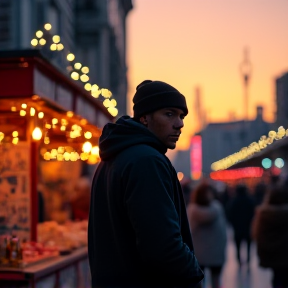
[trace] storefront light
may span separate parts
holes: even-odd
[[[89,153],[90,152],[92,148],[92,144],[88,141],[87,141],[83,144],[82,149],[84,153]]]
[[[284,164],[284,160],[281,158],[277,158],[276,160],[275,158],[274,165],[278,168],[283,168]]]
[[[36,111],[35,108],[31,107],[30,110],[30,116],[34,116]]]
[[[97,146],[93,146],[91,150],[91,154],[94,155],[95,155],[99,156],[99,147]]]
[[[26,111],[24,110],[20,110],[19,114],[21,115],[19,116],[25,116],[26,115]]]
[[[84,137],[87,139],[91,139],[92,137],[92,133],[89,131],[88,131],[84,133]]]
[[[262,160],[262,164],[263,168],[267,169],[271,168],[272,164],[272,163],[271,159],[267,158],[265,158]]]
[[[40,128],[39,127],[35,127],[32,133],[32,138],[35,140],[40,140],[42,137],[42,132]]]

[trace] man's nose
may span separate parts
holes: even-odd
[[[177,118],[177,119],[174,124],[174,128],[179,129],[183,128],[184,126],[184,122],[182,118]]]

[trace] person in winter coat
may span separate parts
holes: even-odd
[[[88,223],[88,254],[93,288],[98,287],[197,287],[204,275],[195,256],[186,210],[180,183],[175,170],[170,161],[165,155],[168,149],[174,149],[184,126],[183,120],[188,112],[185,97],[174,87],[162,81],[145,80],[137,86],[133,100],[134,117],[122,116],[114,123],[109,123],[104,126],[100,139],[99,146],[101,161],[97,168],[92,182],[90,211]]]
[[[194,190],[191,194],[190,202],[187,207],[187,213],[192,235],[193,235],[193,241],[195,249],[195,254],[202,269],[205,271],[205,267],[210,270],[211,280],[211,288],[220,288],[220,279],[221,273],[226,257],[226,245],[227,241],[226,230],[226,219],[224,210],[221,203],[215,199],[212,187],[207,183],[201,182]]]
[[[228,220],[233,228],[234,234],[234,240],[236,248],[236,256],[240,267],[243,263],[243,259],[241,259],[241,244],[246,241],[247,252],[247,256],[246,260],[248,265],[250,264],[250,257],[251,235],[251,225],[254,215],[255,207],[256,205],[254,199],[249,194],[247,186],[244,184],[238,184],[235,188],[235,196],[231,198],[231,199],[227,205],[227,214]]]
[[[272,282],[273,288],[288,288],[288,230],[288,187],[275,186],[267,196],[262,204],[256,208],[255,219],[254,217],[252,228],[252,234],[257,246],[257,252],[260,266],[266,268],[271,268],[273,272]]]

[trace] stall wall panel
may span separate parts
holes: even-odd
[[[14,234],[22,240],[25,239],[30,240],[31,219],[30,214],[30,181],[29,144],[25,142],[21,142],[16,145],[10,144],[0,145],[0,153],[1,157],[0,168],[0,235],[9,235]]]
[[[6,65],[2,64],[0,68],[0,76],[1,82],[0,97],[15,96],[25,96],[33,94],[33,70],[31,66],[30,67],[28,62],[23,63]]]
[[[56,83],[47,77],[41,72],[37,69],[34,69],[34,93],[40,96],[40,97],[44,97],[49,99],[53,101],[55,101],[56,95],[55,91]]]

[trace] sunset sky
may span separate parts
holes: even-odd
[[[229,115],[234,114],[237,119],[244,119],[244,98],[243,77],[240,72],[240,65],[244,59],[244,48],[249,50],[249,59],[252,65],[251,80],[248,88],[249,102],[249,119],[255,118],[256,105],[262,105],[264,109],[264,119],[268,121],[274,121],[275,105],[275,78],[288,71],[288,0],[137,0],[133,0],[134,7],[127,18],[127,55],[129,90],[128,95],[128,112],[132,115],[132,99],[136,86],[145,79],[165,81],[174,86],[185,96],[189,107],[189,114],[185,119],[185,126],[180,140],[178,144],[178,149],[187,149],[189,144],[189,137],[195,133],[198,127],[195,109],[195,89],[199,86],[203,109],[205,109],[208,122],[215,122],[228,121]]]

